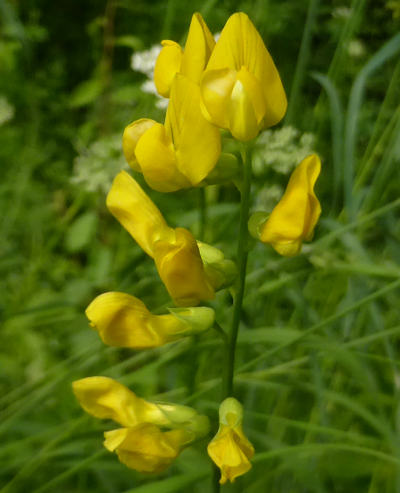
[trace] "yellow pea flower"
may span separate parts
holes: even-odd
[[[241,404],[235,399],[231,397],[224,400],[221,404],[219,410],[219,419],[220,423],[218,432],[209,444],[207,450],[210,457],[216,465],[220,468],[221,472],[220,484],[224,484],[228,481],[233,482],[239,476],[244,474],[252,467],[250,461],[254,454],[254,448],[243,433],[242,425],[243,417],[243,409]]]
[[[174,77],[172,85],[170,102],[167,111],[164,125],[149,119],[140,119],[127,126],[123,135],[123,150],[128,163],[134,170],[142,172],[145,179],[149,186],[155,190],[163,192],[172,192],[180,189],[198,186],[214,168],[221,154],[221,139],[219,130],[205,119],[200,110],[200,90],[197,84],[184,75],[179,74]]]
[[[200,300],[210,300],[214,298],[214,288],[211,283],[212,279],[207,276],[200,254],[198,246],[192,234],[187,230],[183,228],[176,228],[174,231],[174,237],[159,240],[154,243],[154,260],[161,279],[172,297],[178,305],[185,306],[197,305]]]
[[[158,92],[162,96],[169,97],[172,83],[176,74],[181,73],[198,85],[202,74],[206,66],[212,51],[215,45],[215,41],[201,14],[195,13],[192,17],[187,39],[184,50],[182,50],[179,44],[173,41],[167,40],[162,41],[163,47],[157,59],[154,72],[154,82]]]
[[[201,97],[203,113],[209,121],[218,126],[229,130],[235,138],[241,141],[248,141],[257,136],[260,131],[276,124],[283,118],[287,107],[287,99],[277,69],[258,32],[246,14],[242,13],[235,13],[229,18],[211,55],[201,82]]]
[[[303,240],[308,241],[312,240],[314,229],[321,212],[321,206],[314,192],[314,186],[320,172],[321,164],[319,157],[313,154],[304,159],[294,171],[291,176],[285,192],[282,198],[272,211],[268,219],[260,229],[260,238],[262,242],[271,244],[274,249],[280,254],[284,256],[293,256],[299,253]]]
[[[168,467],[184,447],[190,444],[193,440],[205,436],[209,430],[209,422],[206,416],[198,414],[193,408],[169,403],[152,403],[138,397],[126,387],[107,377],[96,376],[82,379],[72,383],[73,391],[83,409],[93,416],[104,419],[112,419],[124,427],[104,433],[105,438],[104,445],[109,451],[116,452],[120,461],[129,467],[141,472],[161,472]],[[160,427],[169,429],[164,432]]]
[[[179,454],[184,447],[190,442],[192,437],[190,433],[183,429],[177,429],[169,431],[163,431],[156,425],[147,423],[143,423],[132,428],[123,428],[103,433],[105,437],[104,445],[110,452],[116,452],[120,462],[130,468],[140,472],[160,473],[170,466],[173,461]]]
[[[214,298],[216,289],[222,287],[220,276],[211,275],[210,268],[205,269],[197,244],[193,236],[188,230],[181,228],[172,229],[168,226],[158,209],[134,179],[123,170],[116,177],[107,198],[107,206],[110,211],[149,256],[153,258],[159,273],[170,295],[178,306],[195,306],[202,300],[210,300]]]
[[[100,295],[94,299],[86,309],[86,315],[92,327],[97,330],[103,342],[111,346],[131,348],[135,349],[154,348],[188,335],[201,332],[211,328],[214,322],[214,312],[211,308],[201,307],[171,310],[170,314],[160,315],[153,315],[141,300],[128,294],[117,292],[108,292]]]
[[[109,210],[149,256],[153,257],[153,248],[154,242],[161,238],[173,234],[171,229],[166,223],[160,211],[147,195],[136,181],[126,171],[121,171],[114,180],[106,200],[106,204]]]
[[[73,382],[73,391],[81,406],[86,412],[100,419],[111,419],[125,427],[132,427],[144,422],[149,422],[161,426],[169,425],[170,421],[160,406],[145,400],[139,397],[126,387],[118,382],[110,378],[101,376],[95,376],[78,380]]]

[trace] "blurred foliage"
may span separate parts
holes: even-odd
[[[105,194],[114,174],[125,165],[118,142],[125,125],[139,117],[164,118],[155,96],[142,90],[146,75],[131,69],[131,54],[149,49],[166,37],[182,42],[193,11],[201,11],[213,33],[219,31],[230,14],[239,10],[247,12],[261,32],[281,74],[292,107],[282,127],[260,136],[253,204],[273,204],[288,178],[270,164],[272,143],[292,167],[291,159],[309,147],[320,152],[324,166],[318,190],[324,214],[314,242],[296,259],[283,259],[261,244],[252,244],[243,323],[239,340],[237,381],[246,411],[245,427],[257,450],[253,471],[222,491],[321,493],[394,493],[400,491],[399,395],[399,273],[400,73],[399,50],[390,56],[380,50],[400,32],[399,2],[380,0],[251,0],[162,1],[124,0],[94,1],[0,0],[0,280],[0,370],[0,463],[0,492],[136,492],[209,491],[211,470],[203,442],[185,452],[164,476],[149,478],[129,470],[101,448],[101,433],[106,426],[83,415],[73,397],[69,383],[79,377],[100,374],[116,377],[140,394],[192,404],[216,418],[222,357],[221,344],[214,332],[194,341],[182,341],[157,350],[136,353],[104,347],[85,321],[84,309],[94,296],[105,290],[120,290],[139,296],[151,309],[160,310],[169,300],[150,261],[105,209]],[[232,185],[207,188],[207,223],[204,240],[222,248],[229,259],[235,257],[238,218],[237,191]],[[189,191],[170,195],[150,193],[171,224],[200,231],[197,195]],[[230,293],[221,292],[214,303],[221,326],[230,322]],[[357,107],[353,84],[374,55],[377,68],[358,84],[363,97]],[[350,186],[356,214],[349,217],[343,211],[346,200],[345,186]],[[347,163],[353,163],[353,177],[345,178]]]

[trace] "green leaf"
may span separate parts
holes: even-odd
[[[93,212],[87,212],[78,217],[72,224],[67,231],[65,239],[65,248],[71,253],[75,253],[81,251],[89,245],[94,237],[97,229],[98,219],[97,215]]]
[[[100,95],[102,91],[102,83],[100,79],[94,79],[90,79],[83,82],[75,88],[76,89],[72,92],[69,104],[71,108],[76,108],[88,105],[95,101]]]

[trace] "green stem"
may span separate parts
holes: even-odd
[[[220,491],[220,485],[219,481],[221,474],[219,469],[214,463],[213,466],[212,485],[212,489],[213,493],[219,493]]]
[[[207,213],[206,212],[206,206],[205,187],[201,187],[198,189],[199,205],[199,221],[200,225],[199,230],[199,238],[202,242],[203,241],[205,240],[206,218]]]
[[[237,340],[239,326],[241,318],[244,293],[248,252],[247,245],[248,237],[248,233],[247,229],[250,201],[251,173],[251,160],[249,154],[249,148],[243,145],[241,154],[243,163],[243,184],[241,192],[239,235],[237,257],[239,276],[239,284],[237,294],[235,300],[232,327],[228,343],[227,352],[226,374],[223,384],[223,398],[230,397],[233,393],[233,382],[236,344]]]

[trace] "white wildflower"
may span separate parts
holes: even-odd
[[[150,49],[133,53],[131,60],[131,68],[138,72],[144,73],[148,78],[152,79],[154,72],[154,67],[158,56],[162,48],[160,44],[156,44],[158,45],[153,45]]]
[[[269,167],[279,174],[289,174],[305,157],[314,152],[313,148],[315,139],[313,134],[308,133],[300,134],[299,130],[291,126],[285,126],[277,130],[267,130],[258,137],[253,158],[253,171],[256,176],[261,176]]]
[[[117,134],[94,142],[88,147],[80,149],[80,153],[74,160],[73,176],[71,178],[71,182],[80,186],[90,192],[97,192],[101,191],[107,193],[116,174],[123,168],[128,167],[123,156],[121,142],[121,135]]]

